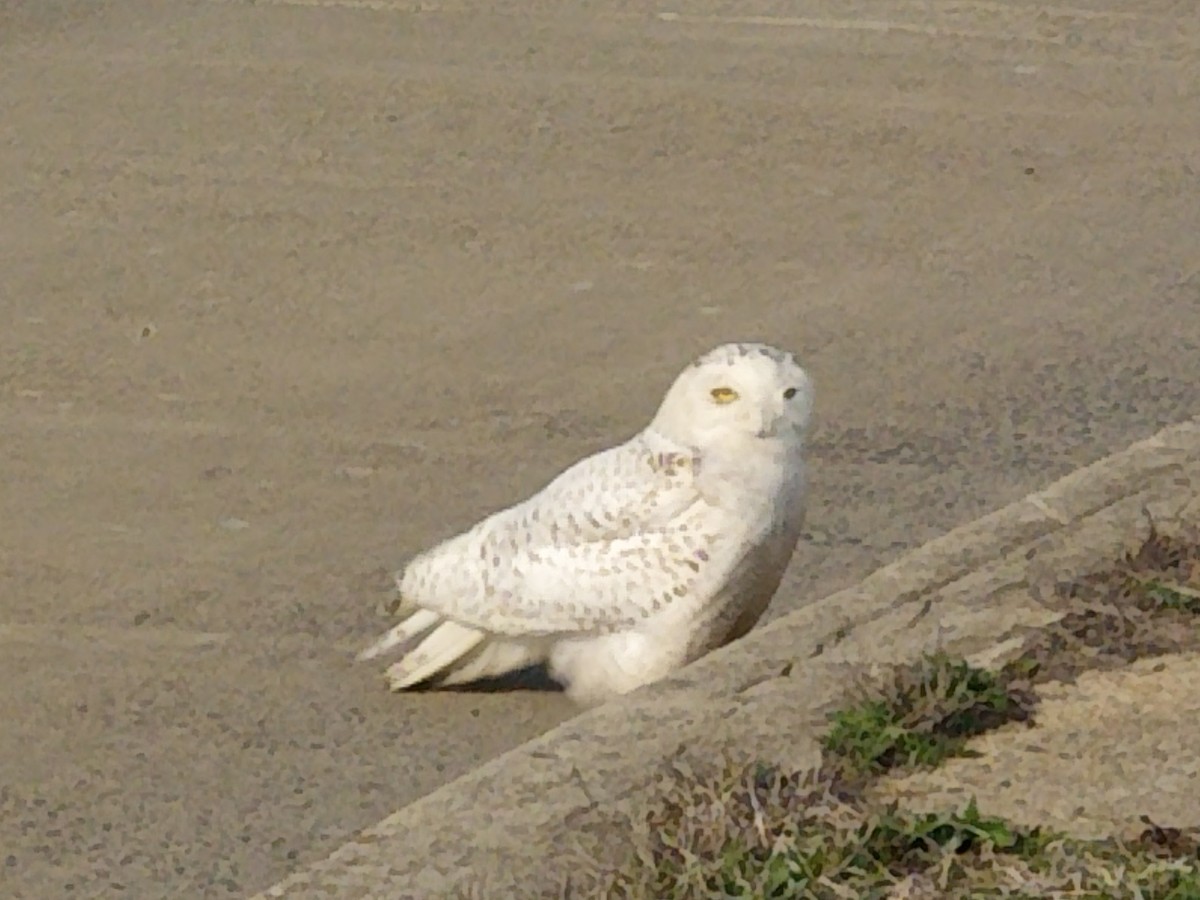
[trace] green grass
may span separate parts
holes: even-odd
[[[831,726],[822,743],[826,754],[840,763],[844,775],[873,776],[897,767],[931,767],[952,756],[972,755],[966,745],[970,738],[1008,721],[1026,721],[1033,702],[1026,683],[1033,669],[1023,662],[1014,664],[999,673],[978,669],[942,654],[933,654],[914,665],[898,669],[893,683],[876,697],[868,697],[830,716]]]
[[[1127,553],[1107,577],[1117,596],[1133,598],[1139,607],[1148,611],[1173,610],[1193,614],[1200,613],[1200,543],[1159,532],[1151,518],[1149,535],[1137,552]],[[1102,573],[1099,578],[1102,582],[1106,576]]]
[[[973,668],[962,660],[937,653],[897,670],[889,684],[831,715],[820,769],[801,776],[760,765],[740,768],[728,763],[711,778],[680,777],[648,816],[636,838],[637,857],[619,871],[608,873],[594,896],[630,900],[838,900],[842,898],[1093,898],[1097,900],[1200,900],[1200,846],[1191,835],[1151,825],[1138,842],[1080,841],[1044,829],[1026,828],[979,811],[974,800],[954,812],[924,813],[866,800],[868,784],[891,769],[933,766],[952,756],[968,755],[967,739],[1005,722],[1028,720],[1035,703],[1029,685],[1038,665],[1025,658],[994,672]]]
[[[699,782],[681,782],[639,839],[641,851],[636,861],[612,876],[596,896],[634,900],[708,900],[713,897],[746,900],[823,900],[903,896],[935,898],[1014,897],[1081,897],[1114,900],[1200,900],[1200,875],[1193,852],[1188,860],[1166,853],[1151,842],[1127,847],[1112,841],[1078,841],[1042,829],[1026,829],[979,812],[973,800],[960,810],[946,813],[915,813],[894,805],[877,805],[834,797],[828,775],[798,778],[760,767],[745,769],[727,766],[717,777]]]
[[[1194,614],[1200,613],[1200,589],[1187,585],[1151,578],[1140,578],[1130,575],[1129,580],[1129,589],[1133,594],[1141,596],[1148,605],[1155,609],[1165,609]]]

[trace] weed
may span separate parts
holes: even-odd
[[[882,696],[869,697],[830,716],[831,727],[822,744],[826,754],[839,762],[843,776],[873,776],[897,767],[934,766],[952,756],[971,755],[966,746],[969,739],[1008,721],[1027,721],[1034,701],[1024,682],[1030,671],[1023,663],[1014,664],[998,674],[973,667],[942,654],[932,654],[913,665],[900,668]]]

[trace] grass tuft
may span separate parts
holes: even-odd
[[[822,743],[827,758],[837,763],[843,778],[873,777],[899,767],[932,767],[952,756],[972,755],[967,748],[968,739],[1011,721],[1028,721],[1035,701],[1028,683],[1035,668],[1022,660],[995,674],[942,654],[932,654],[912,665],[898,668],[892,682],[877,695],[830,715],[831,726]]]

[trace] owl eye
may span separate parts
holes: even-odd
[[[790,400],[794,398],[797,393],[797,389],[794,387],[789,387],[783,392],[783,396],[785,400]]]
[[[713,400],[718,404],[728,404],[738,399],[739,395],[736,391],[728,387],[717,387],[710,391]]]

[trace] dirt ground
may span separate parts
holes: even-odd
[[[1080,0],[1068,9],[1016,3],[766,2],[486,4],[303,0],[256,2],[57,1],[0,5],[0,682],[0,892],[6,896],[240,896],[329,851],[354,831],[573,713],[559,694],[391,696],[351,655],[382,626],[374,611],[393,568],[414,552],[535,489],[571,461],[640,429],[678,368],[712,343],[762,338],[799,352],[819,389],[811,527],[771,615],[845,586],[903,551],[1196,411],[1200,333],[1200,24],[1186,3]]]

